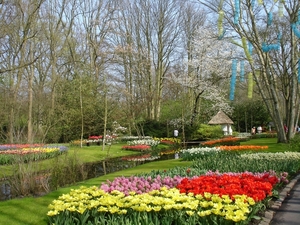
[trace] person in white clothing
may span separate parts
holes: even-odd
[[[259,134],[262,133],[262,128],[263,127],[259,126],[257,127],[257,131]]]

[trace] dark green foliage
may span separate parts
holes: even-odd
[[[290,149],[288,150],[300,152],[300,134],[296,134],[291,140],[290,138],[289,145]]]
[[[251,136],[252,139],[265,138],[277,138],[277,133],[273,132],[271,133],[266,133],[256,134]]]
[[[163,122],[152,120],[147,120],[138,125],[140,125],[143,129],[143,132],[145,136],[160,137],[168,137],[167,124]]]
[[[232,119],[234,122],[233,127],[234,125],[235,130],[239,132],[250,132],[252,127],[262,126],[264,129],[268,129],[269,122],[271,122],[271,119],[269,114],[262,100],[250,100],[248,101],[234,104],[233,107],[234,107],[234,111],[232,115]]]
[[[197,132],[197,130],[199,126],[198,125],[195,125],[191,126],[185,126],[184,130],[185,132],[185,139],[187,140],[191,140],[195,139],[194,140],[199,138]]]
[[[213,125],[201,124],[194,135],[193,140],[200,140],[217,139],[223,137],[223,132],[220,125]]]

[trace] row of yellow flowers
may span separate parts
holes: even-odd
[[[165,144],[163,143],[168,144],[181,144],[181,139],[177,138],[165,138],[167,137],[163,138],[158,138],[157,137],[153,138],[154,140],[159,141],[161,142],[159,143]]]
[[[235,223],[241,222],[246,220],[251,212],[257,211],[254,208],[257,204],[254,199],[245,195],[235,195],[233,199],[226,195],[220,196],[216,194],[205,193],[204,196],[198,195],[181,193],[178,189],[174,188],[168,189],[164,186],[159,190],[155,190],[148,193],[138,194],[132,192],[127,196],[123,193],[116,190],[110,193],[108,193],[96,187],[82,187],[79,189],[73,190],[68,194],[62,195],[49,206],[50,210],[48,214],[52,223],[56,224],[55,219],[60,220],[59,217],[70,217],[75,214],[83,216],[76,218],[84,218],[88,215],[97,214],[100,222],[102,215],[104,219],[106,213],[118,216],[120,224],[122,220],[122,214],[128,218],[132,216],[137,217],[142,213],[147,213],[148,223],[150,218],[154,218],[148,215],[154,213],[157,219],[159,214],[163,214],[174,211],[180,214],[186,222],[187,219],[197,221],[209,217],[216,221],[220,218],[224,218]],[[158,220],[157,223],[150,224],[160,224]],[[194,224],[191,220],[189,224]]]

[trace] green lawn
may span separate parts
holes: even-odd
[[[173,159],[173,160],[151,162],[139,166],[92,179],[84,181],[70,187],[61,188],[46,195],[41,197],[28,197],[0,202],[0,224],[19,225],[47,225],[47,215],[48,210],[47,206],[55,199],[56,199],[61,195],[65,193],[69,193],[70,189],[77,188],[81,186],[98,186],[103,182],[107,180],[111,180],[115,177],[122,176],[128,176],[142,172],[149,172],[153,170],[166,170],[178,166],[187,166],[191,164],[191,162],[185,162]],[[77,154],[82,161],[87,162],[97,161],[106,157],[108,152],[101,150],[101,146],[96,146],[86,147],[82,148],[71,148],[69,154]],[[278,151],[288,151],[288,145],[284,144],[277,144],[277,139],[254,139],[240,144],[247,145],[269,145],[269,151],[275,152]],[[117,145],[113,145],[110,150],[110,156],[114,157],[126,154],[133,154],[134,152],[121,151],[122,144]],[[50,166],[51,160],[46,160],[45,166]],[[3,171],[4,167],[2,166],[1,170]]]
[[[126,145],[123,143],[116,143],[118,144],[114,144],[110,147],[106,145],[104,150],[102,150],[102,146],[95,145],[89,146],[83,146],[82,148],[78,147],[69,147],[69,149],[67,153],[68,157],[72,157],[76,156],[76,157],[79,161],[83,163],[90,162],[100,161],[106,158],[110,158],[124,156],[129,155],[138,154],[138,152],[126,150],[122,150],[122,146]],[[15,168],[13,166],[9,165],[0,165],[0,178],[6,177],[12,175]],[[48,159],[36,163],[35,167],[39,170],[46,170],[52,167],[54,159]],[[62,155],[58,157],[62,158],[65,157],[65,153]]]
[[[284,143],[277,143],[277,138],[258,138],[254,139],[250,139],[250,140],[245,142],[241,142],[241,145],[266,145],[269,147],[268,150],[270,152],[278,152],[289,151],[289,145]]]

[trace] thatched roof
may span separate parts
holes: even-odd
[[[231,124],[233,124],[233,122],[224,112],[220,111],[208,122],[208,124],[213,125]]]

